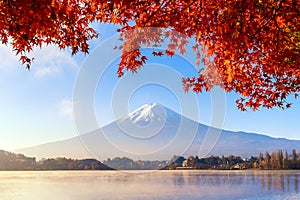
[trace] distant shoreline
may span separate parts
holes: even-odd
[[[249,158],[242,158],[239,156],[228,156],[226,157],[212,156],[204,158],[198,158],[198,156],[190,156],[187,158],[180,156],[175,156],[169,161],[144,161],[140,160],[136,161],[126,157],[116,157],[112,159],[108,159],[102,162],[92,158],[86,159],[75,159],[62,157],[54,158],[49,158],[36,161],[36,158],[32,157],[27,157],[22,154],[17,154],[1,150],[0,151],[0,171],[64,171],[68,170],[72,171],[89,170],[234,170],[300,170],[300,156],[294,148],[291,153],[285,152],[285,155],[282,150],[270,153],[266,152],[264,156],[261,152],[257,157],[252,156]]]

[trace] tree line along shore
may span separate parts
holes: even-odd
[[[286,151],[279,150],[276,152],[270,152],[260,153],[256,156],[252,156],[249,158],[243,158],[239,156],[212,156],[204,158],[200,158],[197,156],[190,156],[186,158],[182,156],[175,156],[169,161],[144,161],[140,160],[136,161],[126,157],[122,158],[118,157],[111,159],[110,158],[102,162],[95,159],[74,159],[61,157],[42,159],[38,161],[33,157],[28,157],[22,154],[17,154],[9,152],[0,149],[0,170],[4,171],[5,170],[115,170],[113,169],[122,170],[151,170],[155,169],[168,170],[245,170],[249,169],[256,170],[300,170],[300,156],[294,148],[290,153]]]

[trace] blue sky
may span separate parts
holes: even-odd
[[[0,149],[10,150],[73,137],[78,135],[77,127],[73,119],[72,105],[74,87],[79,73],[85,64],[92,62],[101,64],[107,55],[98,55],[96,49],[107,39],[116,34],[115,27],[110,25],[94,24],[100,33],[100,38],[91,42],[92,54],[96,52],[97,56],[88,56],[81,54],[71,57],[70,51],[59,51],[54,45],[35,50],[32,55],[36,58],[31,70],[27,71],[24,66],[20,65],[10,47],[0,45],[0,89],[1,93],[0,104],[1,113],[0,118]],[[118,79],[116,73],[117,64],[120,58],[115,57],[107,67],[104,74],[100,77],[94,92],[94,107],[99,126],[105,125],[119,116],[112,112],[112,107],[125,107],[128,112],[146,103],[158,102],[174,110],[202,123],[212,125],[212,99],[217,100],[211,93],[195,94],[184,94],[181,84],[181,75],[187,76],[195,74],[196,70],[189,61],[189,55],[182,56],[178,55],[171,58],[155,58],[150,55],[152,49],[145,49],[144,53],[148,56],[150,62],[136,74],[127,73],[124,78]],[[269,110],[265,109],[255,112],[251,111],[241,112],[236,107],[235,101],[239,96],[233,93],[226,93],[225,106],[226,115],[224,121],[223,128],[228,130],[253,132],[265,134],[275,137],[284,137],[294,139],[300,139],[299,130],[300,104],[299,100],[290,99],[293,103],[292,108],[283,111],[277,108]],[[193,104],[186,103],[188,98],[196,100],[199,111],[195,116]],[[129,89],[130,83],[137,83],[142,80],[130,93],[124,91]],[[150,77],[150,72],[154,81],[145,80]],[[157,68],[165,70],[150,71]],[[109,53],[111,48],[104,49]],[[225,93],[217,89],[220,94]],[[169,75],[164,73],[171,72]]]

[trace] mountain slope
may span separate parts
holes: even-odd
[[[169,159],[174,155],[198,155],[202,156],[219,155],[239,155],[245,157],[256,155],[260,152],[270,151],[276,151],[280,149],[291,151],[292,148],[300,149],[300,141],[296,140],[290,140],[279,138],[274,138],[267,136],[258,134],[241,132],[236,132],[221,130],[203,125],[184,117],[173,111],[159,104],[146,104],[118,120],[102,128],[80,136],[66,140],[44,144],[28,148],[17,150],[28,155],[39,157],[50,157],[63,156],[77,158],[83,158],[92,156],[100,160],[119,156],[121,157],[126,156],[135,159],[143,159],[158,160]]]

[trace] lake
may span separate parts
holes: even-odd
[[[176,171],[31,171],[20,171],[0,172],[0,200],[33,200],[37,199],[48,200],[84,200],[95,200],[101,199],[106,200],[122,199],[126,200],[151,199],[163,200],[176,199],[180,200],[189,199],[240,199],[244,200],[269,199],[285,199],[289,200],[296,199],[300,199],[300,171],[196,171],[192,171]]]

